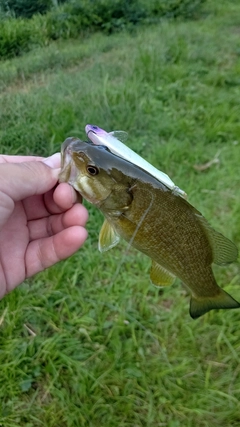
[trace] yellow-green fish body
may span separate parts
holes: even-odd
[[[97,206],[103,213],[106,218],[99,236],[99,250],[104,251],[116,245],[120,236],[136,248],[152,259],[152,266],[150,276],[152,281],[155,285],[162,286],[170,285],[174,280],[176,276],[190,289],[192,296],[190,307],[190,315],[195,318],[214,308],[238,308],[240,304],[218,286],[213,275],[211,263],[224,264],[237,260],[237,248],[232,242],[213,229],[199,212],[185,200],[176,194],[145,171],[131,163],[109,152],[106,148],[72,138],[68,138],[63,144],[62,153],[62,169],[60,180],[69,182],[84,198]]]

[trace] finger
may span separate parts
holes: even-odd
[[[67,228],[75,225],[78,226],[85,226],[88,218],[88,212],[84,206],[80,204],[76,204],[70,209],[64,213],[57,215],[53,215],[43,218],[36,220],[29,221],[28,224],[30,240],[34,240],[43,238],[51,236],[56,234]]]
[[[51,204],[50,200],[51,200],[53,196],[53,189],[51,189],[51,190],[43,195],[39,195],[31,196],[23,200],[23,203],[26,214],[28,221],[35,220],[41,218],[48,217],[52,210],[52,213],[59,213],[63,212],[58,208],[54,209],[54,208],[49,212],[48,208],[47,208],[45,200],[49,200],[48,204]],[[52,199],[52,203],[53,205],[53,201]]]
[[[56,153],[47,158],[42,159],[43,163],[44,163],[50,167],[56,169],[61,167],[61,155],[60,153]]]
[[[77,194],[73,187],[66,183],[60,183],[56,188],[53,194],[53,199],[57,206],[59,206],[62,210],[66,210],[73,206],[73,204],[77,202],[78,200],[78,202],[82,201],[78,199]]]
[[[0,155],[0,164],[3,163],[19,163],[33,161],[41,161],[45,159],[43,157],[35,156],[23,156],[5,155]]]
[[[81,203],[82,199],[81,195],[74,190],[72,186],[67,183],[60,183],[57,187],[52,190],[44,195],[44,199],[45,205],[49,213],[56,214],[65,211],[69,209],[77,202]]]
[[[24,156],[4,155],[0,155],[0,164],[3,163],[18,163],[34,161],[42,161],[49,166],[53,168],[60,168],[61,161],[60,157],[61,157],[60,153],[56,153],[51,156],[47,158],[42,157],[38,156]]]
[[[59,173],[59,169],[53,169],[47,166],[42,162],[26,162],[22,163],[18,163],[0,164],[0,191],[4,193],[14,201],[18,201],[30,196],[38,194],[42,194],[50,190],[56,184]]]
[[[28,246],[26,254],[26,276],[29,277],[53,265],[63,259],[67,258],[77,251],[83,244],[87,237],[87,232],[85,228],[78,226],[74,226],[66,229],[62,231],[54,236],[32,241]]]
[[[69,184],[65,183],[61,183],[43,195],[38,195],[32,196],[27,198],[23,201],[26,214],[29,221],[32,220],[46,217],[50,214],[58,214],[70,209],[77,200],[77,195],[75,191]]]

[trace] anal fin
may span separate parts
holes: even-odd
[[[175,276],[173,275],[167,270],[159,264],[154,261],[152,261],[152,264],[150,274],[150,278],[152,282],[155,286],[168,286],[172,285],[175,279]]]

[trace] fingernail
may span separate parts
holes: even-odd
[[[51,156],[43,160],[43,164],[44,163],[48,166],[52,168],[60,168],[61,161],[61,157],[60,153],[56,153]]]

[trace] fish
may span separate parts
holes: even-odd
[[[175,193],[180,195],[182,197],[187,198],[187,194],[182,190],[176,186],[169,176],[165,173],[159,170],[136,153],[124,144],[128,136],[126,132],[122,131],[117,131],[107,132],[99,127],[95,125],[87,124],[85,127],[85,131],[88,137],[94,144],[107,146],[111,152],[131,162],[145,170],[156,178],[163,183]]]
[[[112,153],[108,147],[71,137],[66,139],[62,145],[62,164],[59,181],[68,183],[88,201],[97,207],[103,214],[105,219],[100,232],[98,246],[100,251],[104,252],[117,245],[121,238],[150,258],[152,262],[150,273],[151,282],[157,286],[171,286],[177,276],[191,293],[189,312],[192,318],[197,318],[213,309],[232,309],[240,307],[240,303],[217,285],[212,269],[212,264],[224,265],[236,261],[238,254],[238,249],[229,239],[213,229],[201,213],[191,205],[188,201],[171,191],[167,186],[145,170],[133,163]]]

